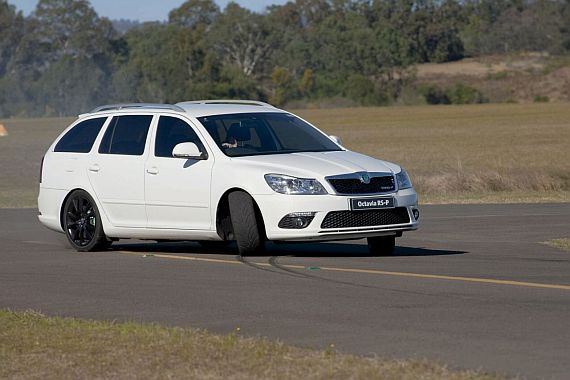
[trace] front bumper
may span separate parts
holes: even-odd
[[[366,237],[377,236],[395,235],[404,231],[414,230],[418,228],[418,221],[414,218],[413,210],[417,208],[417,193],[412,189],[405,189],[394,193],[382,194],[382,196],[393,196],[395,200],[395,207],[406,209],[409,217],[408,222],[398,224],[357,226],[342,228],[322,228],[321,225],[327,214],[333,211],[350,211],[350,198],[371,198],[378,197],[378,195],[364,196],[316,195],[286,195],[282,194],[254,195],[263,217],[267,238],[271,240],[284,241],[319,241],[334,240],[357,239]],[[279,222],[285,215],[300,212],[315,212],[314,218],[307,228],[300,229],[288,229],[278,227]]]

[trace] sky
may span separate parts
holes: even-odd
[[[143,21],[166,20],[170,11],[184,3],[184,0],[162,0],[158,1],[154,0],[90,0],[91,4],[100,16],[104,16],[111,19],[126,19]],[[242,6],[258,12],[264,10],[266,6],[273,4],[283,4],[287,0],[233,0]],[[26,15],[29,15],[34,9],[39,0],[8,0],[8,2],[14,5]],[[215,0],[218,5],[222,8],[228,3],[228,0]]]

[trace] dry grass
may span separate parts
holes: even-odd
[[[321,351],[298,348],[261,339],[240,337],[238,333],[223,336],[213,335],[200,330],[161,327],[156,325],[87,321],[75,319],[48,318],[37,313],[0,311],[0,378],[23,379],[138,378],[259,379],[451,379],[461,380],[500,379],[498,376],[487,375],[472,371],[458,371],[424,361],[405,361],[385,360],[341,354],[331,350]]]
[[[328,133],[340,136],[347,148],[400,164],[407,168],[422,198],[435,202],[480,202],[482,198],[500,202],[541,201],[570,201],[570,105],[565,104],[489,105],[335,109],[331,110],[304,110],[297,112],[303,117],[313,122]]]
[[[544,242],[546,245],[566,251],[570,252],[570,239],[566,238],[563,238],[559,239],[554,239]]]
[[[296,112],[329,133],[340,136],[347,148],[400,164],[408,169],[424,203],[477,202],[570,202],[570,104],[498,104],[455,106],[391,107],[302,110]],[[36,203],[40,159],[53,140],[73,119],[2,120],[10,135],[0,138],[0,207],[34,207]]]
[[[420,204],[496,204],[531,203],[568,203],[570,199],[568,191],[529,192],[521,191],[510,191],[508,192],[473,192],[451,193],[447,194],[441,193],[436,194],[430,193],[420,193]]]
[[[460,82],[469,86],[474,87],[483,93],[484,97],[493,103],[518,102],[530,103],[541,99],[543,101],[566,102],[570,101],[570,58],[562,56],[551,56],[539,53],[526,53],[522,54],[486,56],[439,64],[422,64],[417,66],[417,84],[435,84],[443,88],[450,87]]]
[[[527,72],[535,70],[542,70],[555,59],[540,53],[528,53],[516,55],[507,55],[485,56],[474,58],[466,58],[459,61],[440,63],[429,63],[417,65],[417,75],[419,79],[436,79],[441,76],[461,76],[488,77],[500,73],[511,71],[518,71]]]

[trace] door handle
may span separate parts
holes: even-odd
[[[100,168],[98,164],[94,164],[90,166],[88,170],[92,172],[97,172],[101,169]]]
[[[147,173],[154,175],[158,174],[159,172],[158,168],[154,167],[150,167],[152,168],[147,168]]]

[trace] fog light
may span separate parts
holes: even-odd
[[[316,213],[314,212],[297,212],[288,214],[281,219],[278,225],[278,227],[286,229],[303,229],[309,226],[313,219]]]
[[[307,223],[306,218],[302,217],[298,217],[293,219],[293,224],[294,222],[295,227],[299,228],[303,228],[307,226]]]
[[[419,210],[418,209],[414,209],[412,210],[413,216],[416,221],[419,220],[420,214]]]

